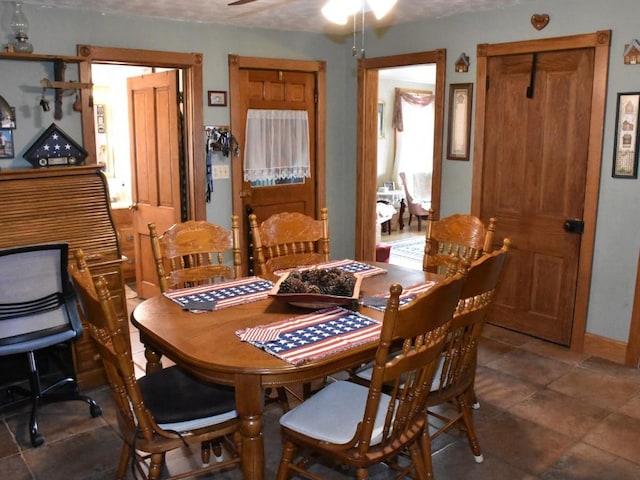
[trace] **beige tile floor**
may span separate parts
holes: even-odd
[[[476,388],[481,407],[473,413],[485,461],[481,464],[475,464],[465,438],[455,430],[434,440],[433,453],[436,480],[442,480],[636,480],[640,478],[640,373],[636,370],[584,355],[571,352],[564,348],[523,335],[489,325],[485,330],[480,349]],[[30,446],[27,430],[28,413],[25,409],[0,414],[0,479],[31,480],[113,479],[121,445],[115,429],[115,410],[107,387],[101,387],[84,392],[94,397],[104,410],[103,417],[92,419],[85,404],[75,402],[48,405],[41,409],[40,428],[47,442],[36,450]],[[278,418],[281,412],[277,404],[269,404],[265,412],[266,480],[275,478],[281,445],[279,435]],[[318,464],[315,471],[332,480],[351,478],[349,472]],[[168,467],[172,472],[185,462],[198,460],[198,453],[190,459],[180,451],[169,456]],[[144,361],[143,350],[133,330],[132,341],[136,364],[141,367]],[[222,480],[240,480],[242,476],[238,469],[216,475],[201,477]],[[384,480],[394,478],[385,467],[371,470],[373,480]]]

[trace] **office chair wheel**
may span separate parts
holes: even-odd
[[[94,403],[90,404],[90,413],[93,418],[95,418],[101,415],[102,414],[102,410],[100,406]]]
[[[41,446],[44,442],[45,440],[43,436],[43,435],[36,431],[31,431],[30,434],[30,440],[33,447],[37,447]]]

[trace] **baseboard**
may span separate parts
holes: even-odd
[[[625,366],[627,343],[593,334],[586,333],[584,339],[584,353],[608,360]]]

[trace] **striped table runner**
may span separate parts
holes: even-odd
[[[163,295],[170,299],[185,309],[194,312],[199,312],[224,309],[232,306],[266,299],[274,283],[256,276],[252,276],[223,282],[167,291]]]
[[[429,281],[421,283],[408,287],[404,288],[400,296],[400,306],[404,306],[413,300],[420,294],[429,290],[436,282],[432,281]],[[376,295],[371,298],[370,303],[368,303],[367,299],[364,299],[363,305],[383,312],[386,310],[386,302],[382,305],[380,305],[379,299],[388,299],[390,295],[388,291],[388,293]]]
[[[275,274],[282,275],[293,270],[303,271],[313,269],[325,269],[336,268],[342,271],[356,274],[364,278],[387,273],[385,269],[369,264],[348,259],[342,260],[334,260],[306,266],[301,266],[297,268],[276,271]]]
[[[380,322],[355,312],[339,307],[334,307],[299,316],[292,317],[279,322],[249,329],[239,330],[235,333],[241,340],[246,341],[287,362],[296,365],[330,355],[359,345],[378,341],[381,328]]]

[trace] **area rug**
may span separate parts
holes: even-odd
[[[417,236],[406,240],[402,240],[390,242],[385,242],[391,245],[391,254],[422,262],[424,254],[425,238],[424,236]]]

